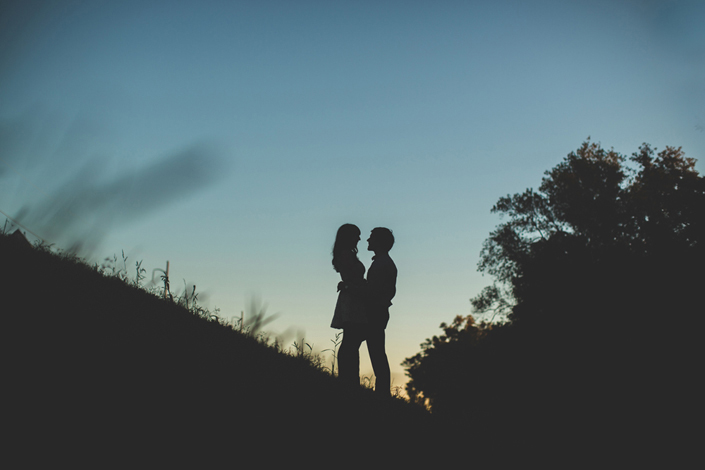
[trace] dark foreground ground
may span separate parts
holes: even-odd
[[[283,354],[215,321],[210,321],[113,277],[105,277],[83,263],[33,248],[0,234],[0,315],[3,352],[4,426],[8,455],[17,455],[27,467],[60,462],[95,467],[113,466],[206,468],[216,463],[270,468],[273,464],[336,467],[410,465],[414,467],[449,466],[516,468],[531,465],[580,468],[588,464],[616,468],[666,452],[670,466],[694,446],[695,433],[682,433],[681,427],[697,421],[698,410],[669,400],[680,395],[676,389],[659,404],[657,395],[631,396],[610,392],[610,383],[592,384],[590,390],[599,390],[607,411],[577,385],[553,391],[561,400],[541,399],[539,392],[519,410],[508,412],[498,405],[476,417],[454,418],[452,411],[440,418],[402,400],[378,401],[368,389],[344,390],[338,381],[304,359]],[[654,376],[652,389],[669,388]],[[680,435],[674,448],[668,438]]]

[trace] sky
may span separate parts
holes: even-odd
[[[140,259],[149,279],[169,261],[173,292],[194,284],[203,304],[226,318],[240,316],[252,299],[260,299],[268,315],[279,314],[265,329],[291,343],[302,336],[316,353],[332,347],[336,331],[330,328],[339,277],[331,266],[331,251],[337,227],[352,222],[363,231],[359,257],[368,268],[372,257],[363,240],[378,225],[392,229],[397,241],[391,253],[399,274],[386,338],[394,386],[406,383],[401,361],[416,354],[425,339],[441,333],[440,324],[471,313],[470,299],[493,281],[476,271],[483,241],[501,220],[489,211],[499,197],[540,186],[542,175],[588,138],[628,156],[646,141],[659,149],[680,145],[702,175],[705,132],[705,2],[691,1],[266,1],[49,0],[0,2],[0,210],[55,246],[67,249],[80,241],[80,253],[93,262],[125,253],[130,272]],[[361,373],[372,374],[365,346],[361,348]]]

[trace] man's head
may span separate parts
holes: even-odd
[[[394,237],[391,230],[386,228],[378,227],[371,231],[371,235],[368,239],[368,251],[373,251],[376,253],[386,252],[390,251],[394,244]]]

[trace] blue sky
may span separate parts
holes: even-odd
[[[28,227],[62,247],[79,237],[97,244],[90,255],[97,260],[123,251],[150,271],[170,261],[173,287],[194,282],[209,306],[227,317],[238,315],[253,293],[268,303],[268,313],[282,313],[268,328],[274,333],[301,331],[316,350],[328,348],[336,330],[329,329],[338,279],[330,264],[330,250],[339,224],[356,223],[366,235],[375,226],[391,227],[398,241],[391,254],[399,269],[398,290],[387,335],[394,384],[405,382],[400,361],[418,352],[421,341],[440,332],[438,325],[470,312],[469,299],[492,281],[475,272],[482,241],[501,220],[489,211],[499,197],[539,185],[542,175],[588,138],[628,155],[642,144],[682,146],[702,174],[705,138],[705,3],[681,1],[436,1],[251,1],[78,1],[2,2],[0,21],[0,210],[14,216],[22,213]],[[369,267],[370,255],[360,243],[360,259]],[[363,372],[371,372],[363,349]]]

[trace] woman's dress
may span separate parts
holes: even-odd
[[[343,284],[342,288],[339,293],[332,322],[330,327],[341,329],[351,324],[362,324],[367,323],[365,305],[365,300],[366,282],[364,278],[365,268],[362,262],[352,253],[342,255],[339,261],[339,270]]]

